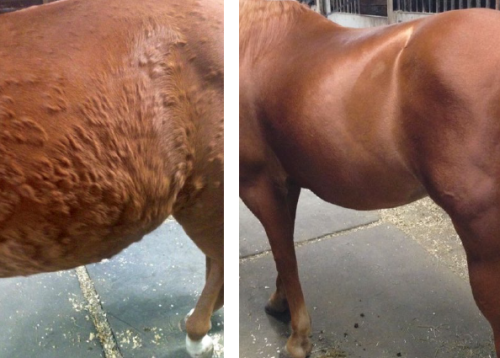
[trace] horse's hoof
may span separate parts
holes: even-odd
[[[286,351],[288,350],[284,349],[279,353],[279,358],[295,358],[297,357],[293,357]],[[306,358],[310,356],[310,353],[305,356],[302,358]]]
[[[280,321],[285,323],[289,323],[291,321],[291,317],[289,309],[285,309],[284,311],[279,311],[274,309],[271,305],[267,304],[266,304],[265,308],[265,312],[269,315]]]
[[[191,358],[212,358],[213,356],[214,348],[212,339],[206,334],[200,341],[195,341],[191,340],[187,335],[186,338],[186,348]]]

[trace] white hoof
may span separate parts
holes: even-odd
[[[207,334],[199,341],[195,341],[191,340],[187,335],[186,338],[186,347],[187,351],[192,358],[212,358],[214,349],[212,340]]]

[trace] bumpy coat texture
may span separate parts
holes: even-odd
[[[0,19],[0,179],[0,277],[4,277],[64,269],[110,257],[158,226],[171,214],[175,215],[186,231],[209,258],[221,260],[223,251],[223,35],[222,1],[172,0],[67,0],[4,15]]]

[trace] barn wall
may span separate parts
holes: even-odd
[[[379,16],[370,16],[353,14],[341,13],[332,13],[327,17],[332,21],[342,26],[357,28],[372,27],[376,26],[387,25],[388,21],[387,17]]]

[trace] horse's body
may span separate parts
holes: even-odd
[[[478,305],[493,327],[497,349],[500,350],[500,169],[500,40],[487,34],[500,31],[500,13],[488,10],[455,11],[403,24],[372,29],[349,29],[338,26],[295,2],[240,0],[240,197],[266,228],[278,270],[277,289],[267,305],[268,312],[275,313],[290,308],[293,332],[287,344],[288,353],[294,358],[304,358],[310,351],[310,323],[298,277],[293,241],[293,228],[297,201],[302,187],[310,189],[326,201],[349,208],[360,209],[387,208],[405,204],[428,195],[446,210],[451,217],[467,252],[472,289]]]
[[[0,181],[0,277],[4,277],[65,269],[110,257],[157,227],[172,213],[207,257],[207,283],[194,312],[185,325],[190,339],[199,343],[209,330],[212,311],[222,305],[223,291],[223,1],[173,0],[68,0],[3,15],[0,19]]]

